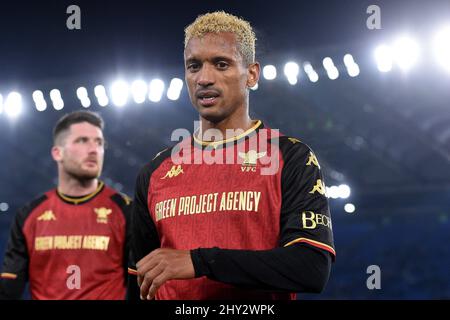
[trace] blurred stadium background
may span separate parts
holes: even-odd
[[[66,27],[68,1],[19,1],[2,3],[0,15],[0,253],[2,261],[11,222],[18,207],[56,184],[56,168],[50,156],[52,126],[66,112],[84,108],[101,113],[106,122],[105,134],[108,141],[103,181],[132,196],[136,174],[140,167],[171,142],[170,137],[174,128],[185,128],[192,131],[196,114],[191,106],[185,86],[176,79],[183,79],[183,28],[199,14],[221,9],[245,18],[253,24],[257,33],[257,58],[265,68],[257,89],[251,92],[250,105],[252,116],[287,134],[300,138],[314,149],[324,170],[332,212],[337,258],[326,290],[320,295],[299,294],[300,299],[450,299],[450,1],[182,1],[77,1],[81,11],[81,30],[70,31]],[[366,24],[369,5],[378,5],[381,11],[381,30],[369,30]],[[381,268],[381,290],[369,290],[366,285],[370,264]]]

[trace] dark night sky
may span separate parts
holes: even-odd
[[[145,72],[165,66],[173,68],[182,68],[183,28],[199,14],[220,9],[239,15],[252,22],[257,32],[259,56],[281,51],[287,53],[317,47],[364,40],[370,37],[385,35],[403,28],[424,30],[420,18],[427,15],[427,22],[450,13],[450,1],[394,1],[337,1],[284,1],[236,1],[232,0],[208,1],[199,0],[181,1],[61,1],[18,1],[2,1],[0,8],[0,86],[14,86],[21,83],[80,76],[87,77],[97,77],[102,74],[116,72]],[[367,8],[371,3],[380,5],[382,12],[382,31],[370,31],[366,28]],[[71,4],[80,5],[82,30],[70,31],[66,28],[66,8]],[[439,3],[444,10],[435,10],[432,4]]]

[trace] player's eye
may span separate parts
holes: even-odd
[[[223,61],[219,61],[216,65],[218,69],[224,70],[228,68],[229,64],[228,63]]]
[[[81,137],[77,139],[76,142],[79,143],[83,143],[83,144],[88,142],[88,138],[84,137]]]
[[[197,71],[200,67],[201,66],[197,63],[191,63],[187,65],[187,69],[192,72]]]

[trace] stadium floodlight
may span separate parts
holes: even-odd
[[[450,72],[450,25],[445,27],[444,27],[434,36],[433,43],[434,54],[438,62],[446,71]]]
[[[2,114],[3,110],[3,97],[0,93],[0,114]]]
[[[88,93],[86,88],[84,87],[79,87],[76,92],[77,94],[77,98],[78,96],[79,100],[82,100],[84,98],[88,97]]]
[[[313,68],[312,66],[309,62],[306,62],[303,64],[304,70],[307,74],[315,70]]]
[[[87,97],[85,97],[80,100],[83,107],[85,108],[89,108],[91,104],[91,100]]]
[[[165,86],[163,81],[159,79],[154,79],[150,82],[149,87],[149,94],[148,96],[150,101],[154,102],[158,102],[161,100],[164,90]]]
[[[62,99],[60,91],[57,89],[52,89],[50,92],[50,97],[52,101],[53,106],[55,110],[59,110],[63,109],[64,105],[64,103]]]
[[[112,85],[110,90],[111,98],[113,104],[119,107],[122,107],[127,103],[129,95],[129,88],[128,83],[122,80],[116,80]]]
[[[179,99],[183,86],[183,82],[181,79],[177,78],[173,78],[170,83],[167,93],[167,98],[174,101]]]
[[[284,69],[284,73],[288,81],[291,85],[295,85],[298,82],[299,68],[298,64],[294,62],[289,62],[285,64]]]
[[[395,60],[397,64],[402,70],[406,71],[412,68],[417,62],[419,57],[420,51],[418,44],[415,40],[407,36],[402,36],[395,41],[394,48],[394,54]]]
[[[132,82],[131,87],[131,92],[133,99],[135,103],[139,104],[143,103],[146,99],[147,93],[148,87],[147,89],[147,84],[145,81],[141,80],[136,80]]]
[[[334,80],[338,78],[339,76],[339,72],[337,68],[332,68],[327,70],[327,74],[329,78],[329,79]]]
[[[32,97],[35,103],[35,104],[37,111],[41,112],[46,110],[47,106],[47,104],[45,100],[43,92],[39,90],[35,90],[32,94]]]
[[[353,56],[350,54],[346,54],[343,59],[345,65],[347,69],[347,71],[350,77],[355,77],[359,75],[360,71],[358,64],[355,62]]]
[[[353,56],[350,54],[346,54],[343,59],[344,63],[347,67],[353,65],[351,64],[355,64],[355,62]]]
[[[313,68],[311,64],[311,63],[306,61],[303,65],[304,70],[307,75],[309,80],[314,83],[318,81],[319,77],[317,73]]]
[[[377,65],[378,70],[381,72],[388,72],[392,70],[393,61],[394,57],[392,50],[389,46],[383,44],[383,45],[378,46],[375,50],[374,54]]]
[[[355,208],[356,209],[354,204],[350,203],[346,203],[348,204],[345,204],[344,208],[345,212],[350,213],[351,213],[355,212]]]
[[[52,89],[50,92],[50,96],[51,100],[58,100],[62,99],[60,91],[57,89]]]
[[[98,85],[94,87],[94,93],[97,99],[98,104],[102,107],[104,107],[108,105],[109,101],[108,96],[107,96],[105,87],[102,85]]]
[[[327,193],[330,198],[335,199],[339,198],[339,188],[336,186],[332,186],[328,188],[327,189]]]
[[[22,97],[20,93],[14,91],[9,93],[4,103],[4,110],[7,115],[11,118],[15,118],[22,113]]]
[[[9,207],[8,203],[4,202],[3,202],[1,203],[0,204],[0,210],[1,212],[5,212],[8,211]]]
[[[329,57],[325,57],[323,60],[323,65],[326,70],[334,68],[335,66],[331,58]]]
[[[59,110],[58,111],[63,109],[64,105],[64,103],[62,99],[58,99],[60,100],[52,100],[53,104],[55,110]]]
[[[275,66],[271,65],[267,65],[263,67],[263,77],[267,80],[273,80],[275,79],[277,75],[277,71]]]
[[[81,104],[84,108],[86,108],[90,107],[91,103],[90,98],[89,100],[87,89],[84,87],[79,87],[76,92],[77,94],[78,99],[80,100]]]
[[[342,184],[338,186],[339,193],[339,197],[343,199],[347,199],[351,194],[351,190],[349,186],[345,184]]]
[[[319,76],[318,75],[316,71],[315,73],[314,69],[312,72],[308,74],[308,77],[310,81],[314,83],[318,81],[319,80]]]
[[[330,57],[327,57],[323,59],[323,65],[326,70],[329,79],[334,80],[338,78],[339,76],[339,72],[335,65]]]
[[[257,90],[259,86],[257,82],[253,87],[250,87],[251,90],[256,91]]]
[[[356,64],[355,64],[351,65],[351,66],[347,68],[347,71],[350,77],[355,77],[359,75],[360,73],[360,69],[358,65]]]

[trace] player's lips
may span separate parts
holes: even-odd
[[[207,107],[214,105],[217,101],[220,95],[217,91],[213,90],[201,90],[197,91],[196,96],[199,102],[202,106]]]
[[[87,160],[83,163],[85,163],[90,166],[95,166],[93,165],[97,166],[98,162],[97,160],[89,159],[91,160]]]

